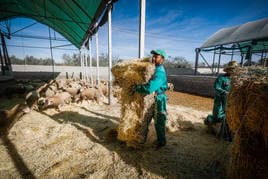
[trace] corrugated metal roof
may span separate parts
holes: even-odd
[[[255,21],[246,23],[242,25],[228,28],[225,28],[221,29],[214,34],[210,37],[208,39],[200,48],[204,48],[217,46],[222,45],[235,43],[253,40],[266,39],[268,39],[268,18],[267,18]]]

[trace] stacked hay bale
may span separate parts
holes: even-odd
[[[254,67],[256,68],[238,69],[232,79],[231,89],[228,97],[227,116],[227,120],[230,128],[234,134],[234,139],[232,151],[232,156],[229,173],[228,174],[229,178],[264,178],[268,177],[268,109],[268,69],[263,69]]]
[[[122,141],[126,141],[127,145],[136,148],[140,146],[140,144],[144,142],[145,137],[144,133],[146,129],[146,119],[153,115],[154,106],[153,108],[154,98],[153,94],[145,96],[135,92],[135,86],[139,84],[144,84],[148,82],[151,78],[155,70],[155,66],[146,59],[141,60],[134,60],[117,64],[112,69],[112,73],[115,79],[116,84],[117,84],[122,88],[121,93],[121,117],[118,128],[117,130],[118,134],[117,138]]]

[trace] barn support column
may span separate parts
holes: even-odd
[[[111,34],[112,30],[112,23],[111,14],[112,4],[109,4],[108,7],[108,59],[109,63],[108,66],[109,64],[108,71],[108,77],[109,93],[109,98],[108,102],[110,106],[112,103],[112,76],[111,72],[112,64],[112,32]]]
[[[96,39],[96,67],[97,73],[96,82],[97,86],[99,83],[99,79],[100,81],[99,76],[99,56],[98,41],[98,32],[96,32],[95,39],[96,37],[95,41]]]
[[[212,73],[214,76],[214,69],[215,67],[214,66],[215,62],[216,50],[214,49],[213,59],[212,68]]]
[[[218,61],[217,70],[217,74],[219,74],[219,71],[221,59],[222,47],[222,45],[220,48]]]
[[[196,54],[195,63],[195,68],[194,75],[197,75],[198,64],[199,58],[200,48],[196,48],[195,50]]]
[[[144,45],[145,39],[144,41],[145,37],[145,14],[146,4],[146,0],[140,0],[140,9],[139,26],[139,58],[143,58],[144,56]]]
[[[8,55],[8,52],[6,46],[4,34],[0,31],[1,37],[2,48],[3,52],[3,57],[1,53],[1,55],[2,73],[4,75],[12,75],[12,68],[10,59]]]

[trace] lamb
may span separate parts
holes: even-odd
[[[77,102],[81,100],[94,100],[98,102],[99,104],[102,95],[100,91],[98,89],[94,88],[87,88],[83,89],[82,91],[82,88],[79,96],[79,100],[78,98]]]
[[[78,95],[76,94],[80,93],[80,89],[76,88],[63,88],[63,91],[67,92],[71,94],[73,96]]]
[[[40,97],[38,92],[34,90],[34,91],[29,92],[26,96],[25,99],[26,103],[30,109],[30,110],[35,109],[37,109],[37,101],[39,97]]]
[[[71,100],[71,94],[70,94],[67,92],[61,92],[63,93],[59,93],[53,96],[46,99],[45,102],[43,109],[50,108],[54,108],[58,111],[61,111],[60,107],[65,104],[67,103],[68,104]]]
[[[97,85],[96,88],[100,90],[101,94],[105,95],[103,96],[108,96],[108,86],[107,85],[100,83],[102,84]]]
[[[64,88],[63,91],[70,93],[72,97],[72,102],[76,102],[80,97],[80,89],[74,88]]]
[[[168,83],[168,89],[169,91],[173,91],[174,89],[174,85],[172,83]]]

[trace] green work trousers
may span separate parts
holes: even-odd
[[[148,115],[146,118],[146,124],[144,132],[144,143],[146,142],[148,131],[149,126],[152,119],[153,117],[155,121],[155,128],[157,136],[157,141],[159,145],[164,145],[166,144],[166,140],[165,129],[167,117],[166,108],[166,104],[167,98],[165,94],[160,94],[155,97],[154,111],[153,115]]]
[[[222,121],[225,117],[226,98],[224,97],[226,96],[220,96],[216,95],[214,99],[213,113],[212,115],[208,115],[208,116],[206,120],[207,123],[213,123],[222,122]]]

